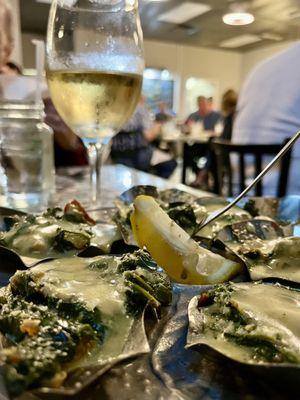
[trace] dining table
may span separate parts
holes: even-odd
[[[190,155],[192,146],[196,145],[199,149],[201,145],[201,152],[206,153],[208,149],[208,145],[210,140],[216,137],[219,137],[219,133],[212,131],[194,131],[183,132],[179,130],[173,130],[175,131],[168,130],[167,132],[163,132],[161,139],[163,146],[167,146],[173,149],[176,147],[175,153],[182,155],[181,183],[186,185],[187,175],[187,170],[191,163],[191,159]]]
[[[162,313],[160,321],[148,321],[146,328],[150,348],[150,352],[117,364],[91,385],[76,395],[68,398],[75,400],[135,400],[139,399],[148,400],[230,400],[241,399],[245,400],[270,399],[274,400],[287,399],[296,399],[299,395],[294,395],[295,387],[290,382],[297,384],[297,374],[299,370],[294,370],[287,374],[288,382],[284,379],[285,375],[279,367],[274,371],[262,368],[255,368],[235,362],[207,348],[202,348],[197,350],[185,348],[188,327],[187,308],[192,297],[200,293],[207,287],[179,285],[174,285],[172,305]],[[175,184],[159,177],[120,165],[104,165],[102,173],[102,202],[95,207],[90,205],[89,196],[89,177],[87,168],[64,168],[57,171],[56,182],[56,191],[53,201],[53,205],[60,206],[73,199],[77,199],[89,210],[114,207],[114,199],[123,192],[136,185],[152,185],[160,189],[176,188],[201,197],[211,195],[206,192],[197,190],[181,184]],[[21,396],[20,400],[39,400],[45,398],[49,400],[58,400],[63,398],[52,395],[39,397],[34,391]],[[6,205],[4,198],[0,196],[0,206]],[[0,389],[2,384],[0,374]]]
[[[56,172],[56,189],[48,205],[55,207],[62,207],[69,201],[76,199],[86,208],[91,211],[103,208],[109,208],[114,206],[114,199],[133,186],[144,185],[150,185],[162,190],[171,188],[175,188],[189,192],[189,193],[201,196],[211,196],[210,193],[192,188],[181,184],[175,184],[170,181],[151,174],[118,164],[116,165],[103,165],[101,173],[101,198],[99,203],[92,205],[90,201],[89,183],[89,171],[88,167],[68,167],[58,168]],[[17,208],[23,211],[40,211],[34,204],[30,204],[30,199],[28,203],[21,203]],[[0,207],[9,207],[11,206],[7,198],[4,194],[0,194]]]
[[[56,191],[53,202],[61,206],[68,200],[75,198],[83,204],[87,209],[113,206],[114,199],[133,186],[144,185],[154,186],[161,190],[173,188],[185,191],[198,196],[211,196],[211,193],[205,191],[194,189],[180,183],[176,184],[173,182],[145,172],[141,171],[119,164],[115,165],[103,165],[101,175],[101,196],[100,203],[95,206],[91,206],[89,199],[89,178],[88,169],[80,167],[63,168],[58,170],[56,180]]]

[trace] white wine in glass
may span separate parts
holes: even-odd
[[[110,136],[110,131],[114,132],[124,124],[135,109],[141,89],[142,79],[140,75],[134,74],[94,71],[48,71],[47,76],[52,99],[60,115],[77,134],[84,138],[98,138]]]
[[[100,188],[100,171],[103,148],[129,118],[135,109],[140,96],[144,64],[142,34],[139,19],[137,1],[133,0],[54,0],[51,9],[48,26],[47,47],[47,78],[51,97],[56,108],[61,117],[72,130],[81,137],[88,150],[91,172],[91,199],[94,204],[99,204]]]

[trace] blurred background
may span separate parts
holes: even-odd
[[[299,0],[198,0],[187,1],[169,0],[140,0],[139,7],[145,42],[145,65],[142,96],[133,116],[113,139],[108,153],[107,162],[124,165],[146,172],[219,194],[232,194],[241,191],[249,181],[299,128],[300,124],[299,108],[300,104],[300,7]],[[13,63],[13,72],[27,76],[35,76],[35,51],[34,40],[45,41],[51,0],[4,0],[10,4],[13,14],[13,26],[14,48],[9,61]],[[45,94],[44,100],[46,111],[46,122],[54,131],[56,166],[83,166],[88,163],[83,145],[73,132],[63,123],[52,104],[49,94]],[[287,193],[300,194],[300,179],[295,179],[300,161],[300,147],[299,142],[289,157],[269,180],[264,194],[282,195]],[[231,156],[232,152],[248,152],[254,144],[254,161],[240,157],[240,165]],[[216,138],[223,141],[221,149],[212,145]],[[259,187],[257,194],[263,193]],[[229,147],[228,143],[237,145]],[[125,0],[131,3],[136,0]]]
[[[195,98],[200,94],[214,98],[215,105],[219,107],[222,94],[229,88],[239,90],[248,74],[258,62],[288,47],[291,42],[299,38],[300,24],[299,0],[255,0],[248,2],[241,1],[239,4],[255,15],[255,20],[252,24],[243,26],[230,26],[222,22],[222,17],[231,10],[232,4],[236,5],[236,2],[225,0],[211,0],[189,1],[167,0],[162,1],[140,0],[140,10],[145,39],[146,63],[144,90],[148,105],[155,111],[160,100],[166,101],[168,105],[180,118],[184,118],[195,109]],[[12,4],[14,11],[14,31],[16,43],[12,60],[24,67],[24,74],[34,74],[35,50],[31,39],[45,39],[50,0],[8,0]]]

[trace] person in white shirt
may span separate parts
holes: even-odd
[[[255,68],[246,81],[239,96],[237,114],[234,125],[232,140],[235,143],[248,144],[272,144],[281,143],[286,139],[294,135],[300,128],[300,40],[286,50],[261,63]],[[300,141],[294,145],[288,188],[288,194],[300,194]],[[274,190],[276,183],[277,174],[273,173],[265,178],[264,182],[265,194],[274,194]]]

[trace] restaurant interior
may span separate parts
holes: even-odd
[[[295,0],[0,0],[0,399],[71,399],[166,400],[297,399],[299,391],[300,345],[300,114],[300,2]]]

